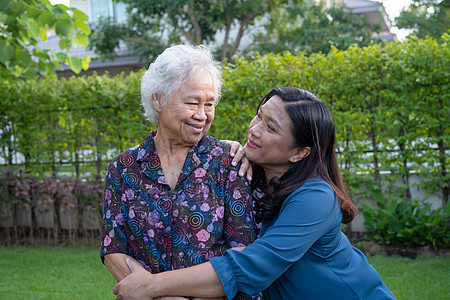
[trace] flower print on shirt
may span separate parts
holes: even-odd
[[[152,131],[141,144],[122,153],[111,162],[106,175],[101,256],[111,253],[124,253],[134,257],[148,270],[153,273],[190,266],[203,262],[214,256],[222,255],[225,250],[236,245],[247,245],[256,239],[252,213],[250,189],[246,180],[237,176],[237,168],[230,165],[229,146],[209,136],[204,136],[201,141],[190,149],[174,191],[168,186],[162,171],[158,155],[154,146],[153,138],[156,132]]]

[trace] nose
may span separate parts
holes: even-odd
[[[254,120],[250,123],[249,130],[249,134],[254,137],[256,138],[260,138],[261,134],[260,130],[260,126],[261,122],[255,122],[255,120]]]
[[[199,105],[193,117],[194,117],[194,119],[203,121],[207,119],[207,116],[205,112],[205,108],[204,105]]]

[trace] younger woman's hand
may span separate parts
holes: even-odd
[[[247,180],[250,181],[252,180],[252,169],[250,161],[245,157],[245,153],[244,148],[240,143],[236,141],[227,140],[223,140],[221,141],[231,146],[230,152],[230,156],[233,157],[232,164],[232,166],[236,166],[241,161],[241,165],[238,174],[240,177],[244,177],[245,173],[246,174]]]

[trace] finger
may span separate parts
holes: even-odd
[[[239,171],[238,173],[240,177],[244,177],[244,176],[250,168],[250,164],[249,160],[245,157],[243,157],[242,160],[241,167],[240,165]]]
[[[136,271],[137,271],[140,266],[140,264],[135,260],[130,258],[126,258],[126,262],[129,268],[132,273]]]
[[[231,142],[230,144],[231,148],[230,151],[230,155],[231,157],[235,157],[236,153],[238,153],[241,148],[241,146],[238,142],[234,142],[230,141]],[[240,158],[239,160],[236,161],[239,162]]]
[[[236,152],[232,161],[232,166],[236,166],[240,161],[243,161],[243,159],[245,156],[245,152],[241,146],[239,144],[238,150]]]
[[[221,140],[221,142],[223,142],[231,146],[232,146],[234,141],[228,140]]]
[[[113,292],[114,295],[117,295],[119,291],[119,286],[118,288],[119,284],[116,284],[113,288],[112,292]]]
[[[251,165],[250,165],[248,169],[247,170],[247,174],[246,172],[247,176],[247,180],[250,182],[252,181],[253,171],[253,169]]]

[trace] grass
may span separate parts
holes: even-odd
[[[32,247],[34,248],[0,248],[0,299],[116,299],[111,290],[115,283],[113,278],[102,264],[99,258],[99,253],[98,249],[73,247],[69,248]],[[399,300],[430,299],[450,299],[450,257],[434,257],[420,256],[415,260],[407,258],[380,256],[370,256],[369,261],[378,271],[386,284]]]
[[[428,299],[432,300],[437,299],[441,300],[450,299],[450,257],[438,257],[420,256],[415,259],[396,257],[380,256],[379,255],[368,257],[369,262],[375,267],[385,283],[397,299],[402,300],[421,300]]]
[[[61,248],[37,247],[35,248],[0,248],[0,299],[9,299],[116,299],[112,292],[115,281],[99,258],[99,250],[91,248]]]

